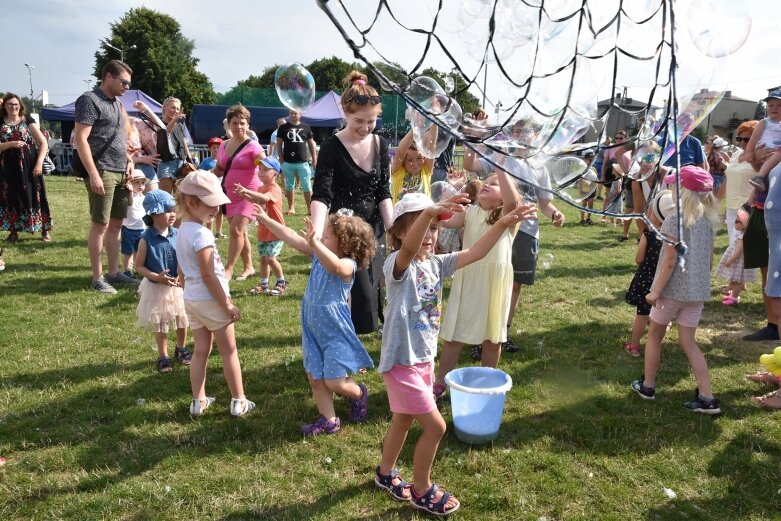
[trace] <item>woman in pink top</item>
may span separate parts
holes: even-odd
[[[236,185],[241,185],[252,191],[256,191],[261,184],[257,174],[258,168],[254,161],[266,158],[263,149],[256,141],[250,140],[248,133],[249,129],[250,113],[244,106],[234,105],[227,110],[226,117],[232,136],[220,146],[217,159],[218,163],[214,173],[220,176],[225,175],[223,182],[224,189],[231,202],[227,204],[225,214],[230,223],[229,250],[225,270],[226,275],[230,280],[236,262],[241,255],[244,265],[244,270],[236,280],[244,280],[255,273],[251,259],[251,248],[247,231],[250,220],[255,217],[255,211],[251,203],[241,198],[235,193]],[[230,158],[235,155],[226,174],[225,170]]]

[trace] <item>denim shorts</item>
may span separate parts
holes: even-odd
[[[130,229],[122,225],[121,232],[121,253],[124,255],[133,255],[137,250],[140,239],[144,232],[144,230],[140,230]]]
[[[157,171],[157,176],[160,181],[167,178],[175,179],[179,177],[179,170],[182,165],[184,161],[180,159],[175,159],[173,160],[159,163]]]

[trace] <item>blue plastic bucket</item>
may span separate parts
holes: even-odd
[[[495,439],[498,435],[502,417],[506,393],[512,388],[512,378],[501,370],[484,367],[465,367],[451,371],[446,375],[445,380],[449,387],[453,421],[456,436],[462,441],[472,444],[483,444]]]

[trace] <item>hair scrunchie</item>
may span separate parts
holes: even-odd
[[[362,79],[356,79],[358,80],[354,80],[353,84],[354,86],[359,85],[366,85],[366,81]]]

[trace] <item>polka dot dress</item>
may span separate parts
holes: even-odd
[[[638,268],[631,282],[624,300],[629,304],[636,306],[638,315],[646,315],[650,314],[651,305],[646,302],[645,297],[650,290],[652,285],[661,249],[662,242],[655,233],[646,228],[643,232],[646,239],[646,253],[643,261]]]

